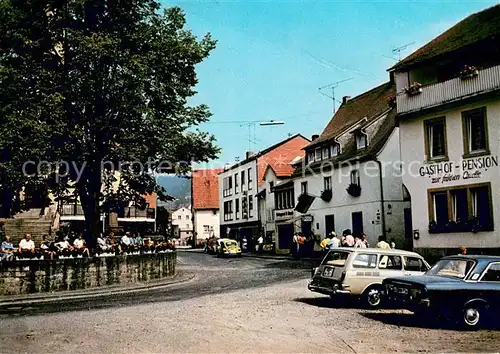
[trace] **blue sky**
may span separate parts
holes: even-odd
[[[258,151],[285,138],[290,134],[300,133],[308,137],[321,132],[331,118],[332,100],[320,94],[317,88],[345,79],[353,78],[340,84],[334,92],[339,101],[346,95],[355,96],[388,80],[387,69],[395,63],[393,49],[411,43],[407,50],[402,52],[403,58],[466,16],[498,3],[494,1],[282,1],[199,1],[162,1],[163,6],[180,6],[187,14],[187,26],[199,37],[209,31],[218,42],[217,47],[209,58],[197,67],[199,79],[198,95],[192,100],[192,104],[207,103],[213,114],[211,121],[199,127],[215,135],[222,150],[219,160],[209,164],[214,167],[233,161],[238,156],[241,160],[249,148]],[[249,128],[233,122],[264,121],[283,120],[285,125],[251,128],[251,139],[256,139],[248,145]]]

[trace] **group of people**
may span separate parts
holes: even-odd
[[[39,247],[36,246],[29,233],[27,233],[17,246],[14,245],[9,235],[6,235],[0,246],[0,261],[7,261],[19,259],[31,259],[35,258],[52,259],[74,257],[89,257],[91,253],[82,234],[73,234],[66,236],[59,235],[55,240],[48,240],[48,235],[43,236]],[[122,237],[116,237],[114,232],[110,232],[106,238],[102,234],[98,237],[96,246],[92,253],[96,255],[111,254],[117,255],[127,253],[162,252],[175,249],[174,243],[170,241],[154,241],[149,238],[144,238],[137,234],[126,232]]]
[[[331,232],[329,236],[321,241],[320,246],[323,250],[327,250],[339,247],[369,248],[370,246],[368,242],[366,234],[363,232],[360,236],[359,234],[353,235],[350,229],[343,230],[342,237],[338,237],[335,232]],[[375,248],[392,249],[396,248],[395,240],[391,239],[390,243],[386,242],[386,238],[383,236],[379,236],[378,241]]]

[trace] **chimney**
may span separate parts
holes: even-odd
[[[343,104],[347,103],[351,98],[351,96],[343,96],[342,103]]]
[[[315,139],[319,138],[319,135],[318,134],[314,134],[313,136],[312,134],[311,141],[317,140]]]
[[[254,153],[250,151],[247,151],[246,154],[246,159],[248,159],[254,155]]]

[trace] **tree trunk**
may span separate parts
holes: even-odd
[[[78,192],[84,213],[85,221],[85,235],[84,235],[87,247],[91,250],[95,249],[97,237],[102,233],[100,216],[101,217],[100,199],[101,187],[101,172],[100,167],[97,167],[88,172],[87,178],[80,182],[78,186]]]

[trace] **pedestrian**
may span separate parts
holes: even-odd
[[[459,255],[466,255],[467,253],[467,248],[463,245],[461,245],[459,249],[459,253],[460,251]]]
[[[260,237],[258,239],[258,247],[259,253],[263,254],[264,243],[264,239],[262,235],[260,235]]]
[[[393,237],[392,239],[391,237],[390,244],[391,249],[395,249],[396,247],[395,239]]]
[[[331,232],[331,238],[329,243],[328,244],[328,248],[331,250],[340,246],[340,241],[335,232]]]
[[[367,240],[367,237],[365,232],[363,232],[362,237],[362,242],[365,244],[366,248],[369,248],[370,246]]]
[[[378,239],[379,241],[376,246],[376,248],[386,249],[390,249],[391,248],[389,244],[385,241],[386,238],[382,235],[380,235]]]
[[[344,229],[343,236],[345,237],[343,246],[348,247],[354,247],[355,243],[354,236],[353,238],[352,233],[350,229],[346,229],[345,231]]]
[[[353,238],[355,239],[355,243],[354,247],[357,248],[367,248],[365,243],[364,243],[359,235],[357,235]]]

